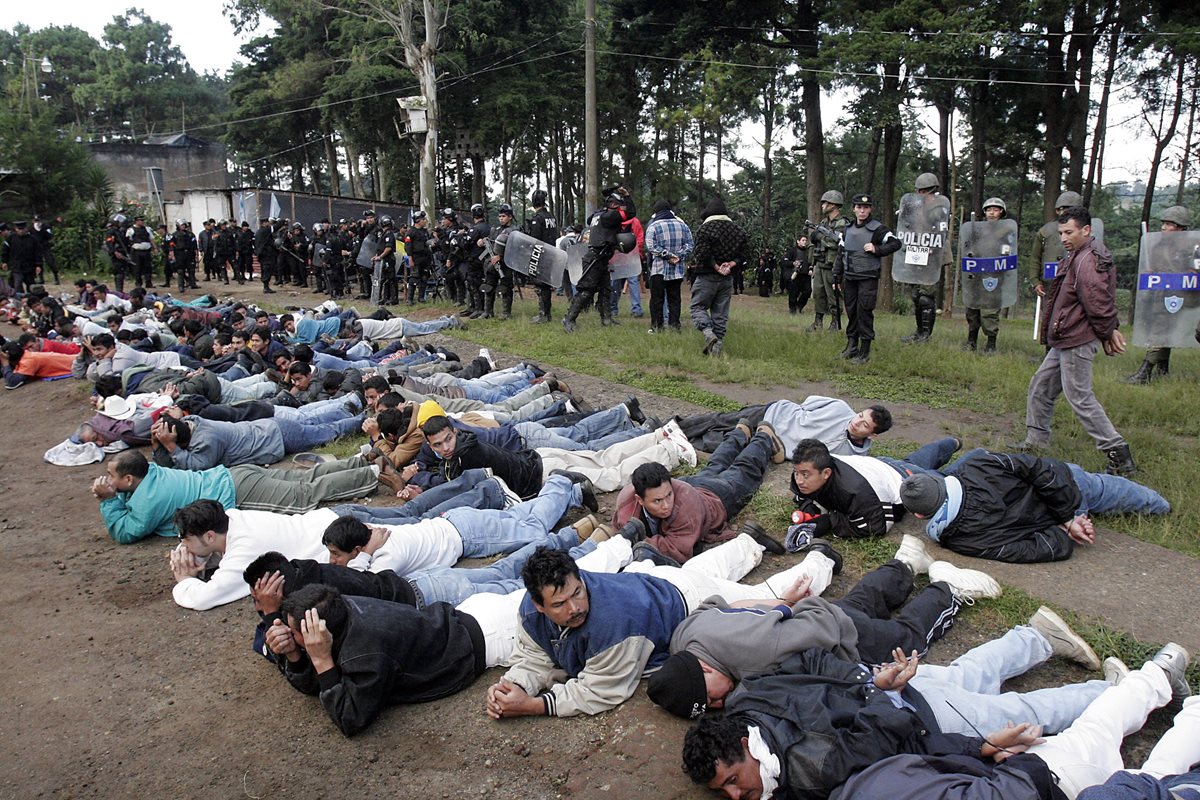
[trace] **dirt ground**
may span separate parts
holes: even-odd
[[[85,386],[66,379],[0,395],[0,425],[5,433],[5,456],[0,463],[0,561],[4,635],[0,665],[8,676],[0,693],[0,798],[152,797],[229,798],[372,796],[531,798],[708,797],[680,772],[680,743],[686,725],[650,704],[643,692],[617,710],[593,718],[490,721],[483,712],[484,691],[502,672],[494,669],[463,693],[436,703],[391,709],[364,733],[350,740],[338,734],[315,699],[298,694],[250,647],[255,618],[249,599],[204,613],[182,610],[172,602],[166,556],[172,542],[156,538],[128,547],[110,542],[88,487],[103,465],[64,469],[43,463],[41,453],[64,438],[85,415]],[[1088,561],[1086,574],[1048,569],[1033,579],[1060,604],[1089,616],[1096,585],[1109,569],[1103,559]],[[897,414],[896,435],[913,441],[973,424],[969,416],[914,407]],[[1145,638],[1194,616],[1182,597],[1176,607],[1129,602],[1127,630]],[[974,614],[934,649],[933,660],[942,662],[998,632]],[[567,373],[574,390],[598,403],[617,402],[632,392],[625,387]],[[1161,585],[1193,585],[1194,562],[1163,551]],[[1054,660],[1023,680],[1022,687],[1046,685],[1090,676]],[[640,394],[645,412],[665,417],[699,411],[677,402]],[[751,580],[792,565],[797,556],[767,557]],[[738,396],[746,387],[712,386],[731,398],[758,403],[759,390]],[[1127,562],[1145,546],[1130,540],[1110,556]],[[775,467],[767,484],[771,491],[784,491],[785,467]],[[842,575],[827,594],[837,596],[849,586],[852,576]],[[515,354],[498,354],[503,365],[515,361]],[[611,511],[612,495],[601,501]]]

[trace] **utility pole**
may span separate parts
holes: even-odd
[[[599,154],[596,85],[595,37],[596,19],[596,0],[585,0],[585,199],[584,214],[599,206]]]

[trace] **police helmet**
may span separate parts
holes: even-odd
[[[368,209],[363,212],[362,217],[363,219],[374,218],[376,217],[376,212],[372,209]]]
[[[915,189],[919,191],[922,190],[935,189],[939,187],[940,183],[937,177],[931,173],[926,172],[921,174],[916,178],[915,185]]]
[[[386,228],[394,226],[393,220],[391,216],[385,215],[379,219],[380,225]]]
[[[117,224],[123,224],[127,222],[127,218],[123,213],[119,213],[114,216],[112,221]]]
[[[1160,216],[1160,220],[1164,222],[1171,222],[1183,228],[1190,228],[1190,211],[1184,206],[1177,205],[1168,208],[1163,211]]]
[[[612,191],[605,196],[605,204],[615,204],[620,205],[624,203],[624,197],[616,191]]]
[[[845,204],[843,194],[835,190],[828,190],[820,197],[820,202],[825,203],[830,203],[839,207]]]
[[[314,224],[312,230],[314,236],[318,236],[322,234],[326,227],[325,223],[318,222]]]
[[[617,249],[622,253],[628,253],[633,251],[637,247],[636,235],[630,232],[623,232],[617,235]]]
[[[504,203],[499,206],[498,210],[498,214],[506,214],[512,217],[513,213],[513,208],[509,203]]]
[[[985,200],[982,207],[985,210],[990,207],[996,207],[1005,212],[1007,211],[1006,204],[1004,200],[998,197],[992,197]]]
[[[224,219],[222,219],[217,223],[219,227],[220,226],[224,226],[228,225],[228,220]],[[138,217],[138,219],[143,219],[140,217]]]
[[[189,224],[188,220],[183,218],[175,219],[175,224],[177,228],[187,227]]]
[[[536,207],[545,205],[547,198],[547,194],[545,190],[539,189],[533,192],[531,199],[532,204]]]
[[[291,231],[299,231],[303,232],[304,228],[301,222],[296,222],[291,225]]]
[[[472,205],[470,210],[473,217],[480,218],[484,216],[485,210],[483,205],[478,203]]]
[[[1055,204],[1055,209],[1077,207],[1083,204],[1082,198],[1079,193],[1072,191],[1068,191],[1060,194]]]
[[[452,208],[447,207],[442,210],[442,217],[453,221],[457,219],[456,214]]]

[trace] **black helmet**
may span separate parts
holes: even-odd
[[[291,231],[299,231],[303,232],[304,228],[303,224],[299,222],[296,222],[291,225]]]
[[[628,232],[622,232],[617,235],[617,249],[622,253],[628,253],[634,251],[637,246],[637,242],[635,234]]]
[[[470,210],[473,217],[479,218],[484,216],[485,212],[484,205],[476,203],[472,205]]]
[[[504,203],[499,206],[498,214],[506,214],[511,216],[513,213],[513,208],[509,203]]]
[[[615,191],[610,191],[605,197],[605,204],[613,203],[620,205],[624,203],[625,199],[621,194]]]
[[[391,216],[385,215],[378,219],[382,227],[387,228],[393,226],[393,220]]]
[[[362,214],[362,218],[365,219],[369,218],[373,218],[377,215],[373,209],[367,209]]]
[[[534,191],[531,197],[531,202],[535,207],[545,205],[547,198],[547,194],[545,190],[539,189]]]

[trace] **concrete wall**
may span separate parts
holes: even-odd
[[[95,161],[104,167],[112,182],[116,197],[148,202],[146,167],[157,167],[163,170],[163,201],[177,201],[181,199],[180,191],[197,188],[220,188],[229,186],[224,145],[217,143],[183,147],[134,143],[89,143],[88,147]]]

